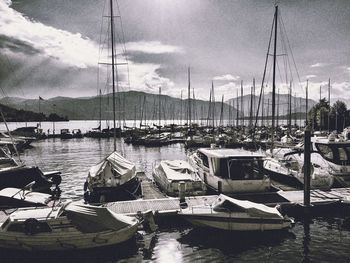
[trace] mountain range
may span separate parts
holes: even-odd
[[[113,119],[112,106],[112,93],[99,96],[74,98],[68,97],[56,97],[48,99],[27,99],[16,97],[7,97],[0,99],[1,104],[20,110],[27,110],[40,113],[47,115],[53,113],[64,116],[71,120],[95,120],[99,119],[101,114],[101,119]],[[182,119],[187,120],[188,99],[183,100],[166,95],[160,95],[136,91],[128,91],[116,93],[116,118],[133,120],[148,119]],[[191,99],[191,119],[207,119],[209,110],[209,101]],[[234,119],[237,115],[237,98],[233,98],[223,103],[222,111],[224,119],[228,119],[230,115]],[[282,116],[288,114],[288,94],[281,94],[276,96],[276,111]],[[306,112],[306,99],[292,96],[292,113],[301,112]],[[264,94],[264,116],[271,115],[272,93]],[[243,95],[243,108],[244,116],[249,116],[251,99],[250,95]],[[221,112],[221,102],[216,99],[215,106],[215,119],[219,119]],[[259,96],[253,96],[253,112],[256,112]],[[308,104],[309,109],[317,103],[313,100],[309,99]],[[238,97],[239,104],[241,104],[241,97]],[[241,106],[239,106],[239,111],[241,111]],[[278,100],[280,105],[277,106]],[[269,109],[269,114],[266,113]]]

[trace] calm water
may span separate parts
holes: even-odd
[[[84,252],[61,254],[40,254],[13,253],[6,250],[0,250],[0,262],[99,262],[103,263],[112,262],[138,262],[142,261],[169,262],[350,262],[350,220],[345,217],[314,219],[312,223],[304,225],[300,221],[288,232],[253,234],[230,234],[212,231],[203,231],[191,228],[191,226],[172,221],[160,225],[160,230],[152,234],[141,233],[134,239],[122,245],[106,249],[92,250]],[[37,165],[45,171],[52,170],[60,170],[63,174],[61,187],[63,191],[62,198],[80,199],[83,194],[83,185],[90,166],[96,163],[113,149],[113,139],[99,139],[85,138],[68,140],[50,139],[34,142],[33,148],[25,150],[21,158],[29,165]],[[139,170],[144,170],[149,176],[155,162],[164,159],[186,159],[186,152],[183,146],[179,144],[160,148],[149,148],[124,144],[122,140],[118,140],[117,147],[127,158],[135,162]]]

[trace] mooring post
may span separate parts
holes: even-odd
[[[179,193],[179,197],[180,207],[187,207],[186,200],[185,201],[186,187],[186,183],[182,181],[181,182],[180,181],[178,185]]]
[[[311,134],[309,126],[307,125],[305,129],[304,136],[304,207],[308,208],[309,206],[310,208],[310,183],[311,153]]]

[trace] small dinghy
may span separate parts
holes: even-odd
[[[248,201],[244,201],[235,199],[222,194],[211,204],[199,206],[194,206],[182,209],[179,213],[182,217],[194,225],[198,226],[231,231],[256,231],[279,230],[290,228],[294,222],[292,219],[282,216],[278,210],[274,208]]]
[[[153,177],[158,186],[160,187],[163,192],[170,196],[178,196],[180,183],[185,183],[185,196],[204,195],[206,191],[206,187],[204,183],[196,173],[192,166],[188,162],[181,160],[168,160],[166,161],[161,161],[159,165],[154,168],[153,173]]]
[[[132,238],[136,232],[139,224],[135,218],[117,214],[104,207],[99,207],[87,205],[77,202],[72,202],[62,206],[51,208],[25,208],[19,209],[8,216],[0,228],[0,247],[18,250],[41,251],[59,251],[83,249],[88,249],[113,245],[121,243]]]

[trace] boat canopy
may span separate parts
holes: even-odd
[[[194,172],[195,172],[191,165],[188,162],[180,160],[172,160],[168,161],[162,161],[160,162],[160,166],[163,170],[166,175],[168,180],[191,180],[195,179]]]
[[[236,158],[240,159],[251,158],[264,158],[265,154],[262,152],[254,152],[242,149],[238,149],[218,148],[202,148],[198,150],[198,151],[202,153],[211,158]]]
[[[108,156],[96,165],[95,165],[90,168],[89,175],[92,178],[117,178],[120,185],[130,180],[135,177],[136,168],[134,164],[116,152],[114,152]]]
[[[271,218],[282,217],[282,216],[276,208],[269,207],[265,205],[252,202],[244,200],[238,200],[227,196],[223,194],[220,194],[216,201],[215,201],[213,206],[213,210],[219,212],[247,212],[250,216],[255,217],[269,217]]]
[[[83,203],[72,202],[67,205],[64,209],[67,216],[72,222],[81,232],[88,233],[93,233],[110,230],[114,230],[116,231],[134,224],[136,219],[126,216],[113,213],[108,208],[104,207],[100,207],[82,204]]]

